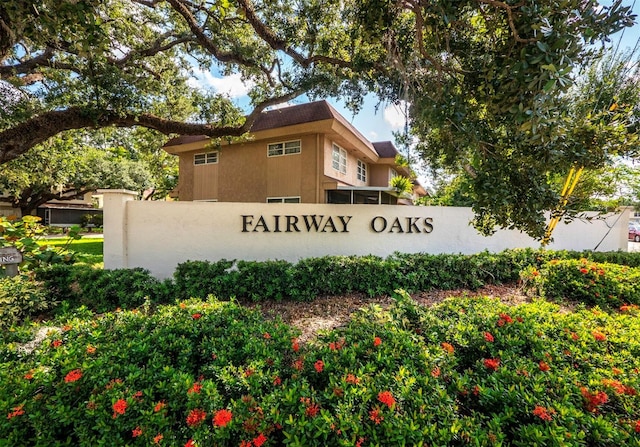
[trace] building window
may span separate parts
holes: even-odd
[[[357,164],[357,179],[362,182],[366,183],[367,179],[367,164],[358,159]]]
[[[334,143],[332,151],[332,167],[336,170],[346,175],[347,156],[345,150]]]
[[[267,198],[267,203],[300,203],[300,197],[269,197],[271,198]]]
[[[297,154],[301,152],[301,142],[302,141],[298,140],[284,142],[274,143],[268,145],[268,157],[280,156],[285,155]]]
[[[218,152],[210,152],[208,153],[195,154],[194,156],[194,165],[213,164],[218,163]]]
[[[393,169],[390,169],[389,174],[389,180],[390,182],[393,178],[398,176],[398,172]]]

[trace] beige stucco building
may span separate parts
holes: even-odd
[[[262,113],[252,126],[249,140],[241,143],[225,144],[213,147],[207,136],[181,136],[170,141],[163,147],[167,152],[179,156],[180,178],[174,194],[182,201],[217,201],[221,202],[302,203],[409,204],[412,197],[400,196],[388,183],[394,175],[410,176],[408,168],[396,164],[397,150],[391,142],[371,143],[332,107],[325,100],[273,110]],[[415,181],[413,198],[424,195],[426,191]]]

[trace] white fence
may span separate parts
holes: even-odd
[[[104,197],[104,262],[107,269],[141,267],[148,269],[158,278],[170,277],[178,264],[188,260],[285,260],[294,262],[304,258],[331,255],[376,255],[385,257],[394,252],[415,253],[475,253],[485,250],[496,252],[509,248],[539,247],[540,243],[518,231],[501,230],[491,237],[483,237],[469,223],[473,215],[470,208],[355,205],[228,203],[196,202],[154,202],[134,200],[136,193],[122,190],[100,190]],[[612,214],[591,221],[577,220],[569,224],[559,223],[553,234],[554,240],[547,248],[556,249],[613,251],[627,249],[629,209],[619,214]]]

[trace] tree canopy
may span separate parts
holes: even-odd
[[[592,117],[575,126],[561,99],[583,67],[599,54],[595,44],[634,22],[630,10],[618,1],[605,7],[592,0],[534,0],[529,2],[477,0],[423,2],[419,0],[307,0],[284,2],[241,0],[44,0],[40,2],[3,2],[0,6],[0,89],[5,100],[0,105],[0,164],[12,160],[55,135],[70,129],[141,126],[166,134],[195,134],[213,137],[235,137],[246,133],[256,116],[267,107],[305,94],[310,97],[341,96],[354,110],[359,108],[366,93],[373,92],[383,101],[407,100],[410,104],[410,124],[424,157],[435,163],[461,167],[473,177],[476,213],[488,233],[493,225],[518,227],[535,236],[541,236],[542,211],[549,209],[556,198],[548,183],[549,169],[560,172],[575,163],[599,164],[610,145],[601,146],[598,141],[615,133],[612,119],[601,138],[601,121]],[[251,110],[245,114],[226,96],[191,87],[188,80],[193,67],[229,74],[238,72],[250,87]]]
[[[138,148],[126,147],[108,136],[108,130],[93,134],[82,131],[70,131],[54,137],[35,147],[28,152],[3,166],[3,174],[0,178],[0,202],[4,202],[21,210],[22,215],[27,215],[43,204],[51,200],[67,201],[82,198],[86,194],[100,188],[127,189],[141,192],[155,184],[162,184],[164,177],[156,178],[154,171]]]

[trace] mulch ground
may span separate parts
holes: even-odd
[[[315,338],[319,331],[335,329],[346,324],[354,312],[371,304],[377,304],[384,308],[388,307],[394,300],[388,296],[369,297],[363,294],[350,294],[348,295],[320,297],[311,302],[294,302],[290,301],[253,303],[249,302],[240,303],[251,308],[259,308],[266,318],[273,319],[279,316],[283,322],[297,327],[302,333],[299,340],[304,342]],[[507,304],[514,305],[530,301],[530,297],[525,296],[520,287],[514,283],[509,285],[488,285],[474,291],[465,289],[447,290],[436,290],[412,295],[413,300],[422,305],[429,306],[436,304],[449,297],[478,296],[484,296],[496,298]]]

